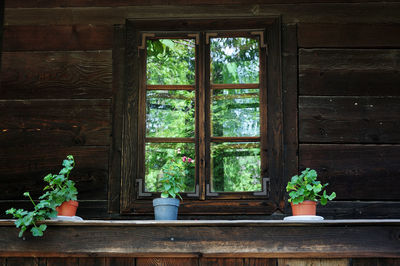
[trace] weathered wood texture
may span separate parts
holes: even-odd
[[[400,195],[397,188],[400,187],[400,171],[399,167],[400,155],[400,149],[398,145],[342,145],[328,144],[322,145],[300,144],[300,168],[310,167],[317,170],[321,181],[329,183],[328,191],[336,191],[338,200],[400,200]]]
[[[400,91],[397,84],[400,84],[400,49],[299,49],[299,91],[300,95],[324,95],[389,96],[400,96]]]
[[[324,23],[318,24],[300,23],[298,27],[298,47],[315,48],[321,47],[328,48],[326,47],[339,48],[339,47],[348,48],[352,47],[355,48],[374,48],[378,47],[387,48],[400,47],[400,24],[366,24],[344,24]]]
[[[393,258],[400,258],[400,243],[399,239],[400,229],[399,220],[380,222],[376,221],[329,221],[305,223],[294,223],[265,221],[255,222],[250,221],[228,222],[219,221],[213,222],[166,222],[162,223],[148,222],[114,222],[100,221],[76,223],[61,222],[48,222],[48,228],[45,235],[41,239],[35,238],[27,234],[25,242],[17,237],[18,231],[11,222],[3,222],[0,226],[0,256],[15,257],[115,257],[122,255],[130,257],[180,257],[193,258],[202,257],[234,259],[253,258],[347,258],[355,257],[374,258],[384,257]],[[188,264],[192,259],[186,259]]]
[[[47,0],[34,0],[30,1],[20,0],[5,0],[5,4],[6,8],[30,8],[41,7],[39,8],[48,7],[91,7],[124,6],[156,5],[191,5],[200,4],[202,5],[207,4],[211,5],[230,4],[264,4],[268,3],[275,4],[281,4],[322,3],[327,2],[325,3],[340,2],[337,0],[246,0],[218,0],[220,1],[206,0],[151,0],[146,1],[140,0],[99,0],[95,1],[91,0],[53,0],[55,1]],[[349,0],[346,2],[398,2],[396,1],[369,0]]]
[[[400,143],[400,97],[389,97],[325,96],[301,96],[299,99],[299,141],[302,143],[390,143],[396,144]]]
[[[2,57],[1,90],[0,95],[1,99],[41,99],[56,98],[60,99],[79,98],[111,98],[112,92],[112,56],[110,51],[96,51],[84,52],[80,51],[72,52],[44,52],[4,52]]]
[[[67,51],[78,50],[108,50],[112,48],[112,27],[108,25],[81,25],[47,26],[27,26],[8,26],[4,27],[4,38],[3,51],[50,51],[63,50]]]
[[[49,173],[57,173],[61,168],[62,160],[69,154],[73,154],[77,165],[71,174],[71,179],[76,182],[79,193],[78,198],[81,200],[107,199],[106,193],[107,185],[108,159],[108,147],[53,147],[50,143],[48,147],[28,147],[1,149],[0,154],[0,169],[1,191],[0,200],[15,200],[26,199],[22,194],[26,191],[30,191],[34,198],[43,194],[43,187],[46,185],[42,178]]]
[[[219,3],[216,5],[182,5],[178,4],[174,5],[153,5],[148,1],[146,6],[115,6],[91,8],[80,7],[72,8],[7,8],[5,14],[5,25],[71,25],[82,24],[103,25],[124,24],[126,18],[151,18],[158,17],[169,18],[186,17],[222,17],[231,16],[235,17],[244,16],[278,16],[283,15],[283,22],[288,23],[295,23],[299,22],[310,23],[400,23],[400,3],[381,3],[377,2],[373,3],[316,3],[300,4],[295,3],[291,4],[250,4],[246,2],[242,4],[228,4]]]

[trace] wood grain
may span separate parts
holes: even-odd
[[[79,265],[79,259],[77,258],[47,258],[47,266],[74,266]]]
[[[9,148],[0,150],[0,187],[2,191],[0,198],[2,200],[17,200],[26,199],[22,194],[26,191],[30,191],[33,199],[43,194],[43,188],[45,184],[42,178],[49,173],[57,173],[61,168],[62,161],[66,156],[70,154],[74,156],[76,163],[75,169],[71,172],[71,179],[77,183],[78,195],[78,199],[89,199],[93,200],[106,199],[107,187],[108,159],[108,147],[52,147],[51,145],[47,147],[33,147]]]
[[[400,195],[396,188],[400,186],[400,172],[399,168],[400,152],[400,145],[350,145],[320,144],[322,145],[301,144],[299,158],[301,170],[307,167],[317,170],[319,178],[323,183],[329,182],[328,191],[336,191],[338,200],[400,200]]]
[[[291,266],[307,266],[311,265],[326,266],[348,266],[349,264],[349,260],[347,259],[278,259],[278,265]]]
[[[299,89],[300,95],[348,95],[379,96],[399,96],[398,84],[400,83],[400,50],[398,49],[299,49]]]
[[[400,97],[364,97],[348,96],[344,97],[336,96],[314,96],[303,96],[299,98],[299,140],[303,143],[385,143],[393,144],[400,143]]]
[[[299,47],[314,48],[321,48],[328,47],[337,48],[341,47],[346,48],[375,48],[379,47],[386,48],[400,47],[400,24],[342,24],[324,23],[318,24],[300,23],[298,26],[298,33]]]
[[[0,101],[0,121],[1,134],[0,132],[1,147],[5,148],[31,146],[45,146],[50,145],[55,146],[110,145],[111,123],[110,112],[111,104],[110,100],[76,100],[20,100]]]
[[[241,259],[245,257],[250,258],[314,258],[373,257],[377,258],[382,257],[396,258],[400,256],[399,252],[400,244],[398,238],[400,226],[395,223],[386,225],[336,224],[282,224],[278,226],[271,225],[245,226],[213,225],[209,223],[205,226],[187,225],[176,226],[167,224],[161,225],[152,225],[126,226],[122,225],[118,226],[89,226],[49,224],[45,234],[40,240],[27,234],[25,242],[17,238],[18,231],[12,224],[0,226],[0,256],[32,256],[39,257],[48,256],[115,257],[125,254],[134,257],[146,257],[195,258],[199,256],[217,258]],[[308,236],[305,240],[304,235]]]
[[[2,66],[0,99],[44,99],[59,98],[63,99],[72,98],[111,98],[112,92],[112,60],[110,51],[66,52],[61,51],[57,52],[4,52],[2,56]]]
[[[154,257],[150,258],[137,258],[136,261],[136,266],[198,266],[198,262],[197,258],[161,258]]]
[[[4,26],[4,38],[3,51],[56,51],[60,50],[69,51],[76,50],[80,51],[91,50],[108,50],[112,48],[112,27],[108,25],[88,25],[60,25],[56,26],[52,25],[40,26],[35,25],[31,26],[24,25],[22,26]]]

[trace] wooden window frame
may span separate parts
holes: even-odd
[[[267,155],[262,157],[265,171],[260,174],[263,178],[263,186],[269,185],[267,193],[254,196],[250,196],[246,193],[222,193],[215,199],[210,195],[206,195],[207,189],[204,182],[200,182],[198,199],[185,199],[180,209],[180,213],[193,215],[200,214],[271,214],[282,207],[283,199],[283,159],[282,146],[283,142],[282,117],[282,81],[281,58],[281,22],[280,17],[260,17],[255,18],[222,18],[200,19],[167,19],[159,20],[137,19],[127,19],[125,29],[118,28],[119,36],[125,37],[123,41],[118,42],[123,48],[112,58],[119,58],[123,63],[113,65],[119,70],[119,82],[117,86],[120,103],[122,103],[121,112],[121,119],[120,164],[113,159],[110,168],[120,170],[120,179],[110,176],[110,187],[113,193],[118,190],[115,186],[116,181],[120,180],[119,195],[119,206],[116,200],[109,203],[122,214],[151,214],[153,211],[151,199],[140,197],[138,189],[141,184],[137,180],[139,173],[143,172],[144,162],[141,147],[144,142],[143,122],[144,100],[143,86],[146,82],[137,77],[145,77],[140,62],[141,58],[138,47],[142,45],[147,33],[153,33],[182,32],[186,33],[239,31],[256,32],[262,33],[260,41],[265,43],[266,52],[260,60],[265,60],[264,72],[260,72],[260,93],[268,93],[268,97],[259,97],[267,100],[267,103],[260,103],[260,113],[262,108],[267,108],[266,124],[260,128],[268,133],[260,135],[260,141],[266,144],[260,150]],[[211,84],[202,84],[204,79],[200,79],[195,81],[198,87],[209,88]],[[203,58],[198,66],[203,74],[207,60]],[[199,142],[211,140],[201,135],[196,138]],[[200,44],[205,42],[201,39],[207,37],[199,34]],[[204,104],[206,97],[200,97],[200,104]],[[113,143],[118,143],[117,136],[113,135]],[[263,80],[267,89],[261,90]],[[117,147],[113,146],[112,153],[116,154]],[[199,153],[207,153],[200,148]],[[200,124],[205,118],[199,118]],[[201,167],[202,171],[207,171],[205,167]],[[203,45],[197,49],[205,49]],[[117,171],[109,171],[115,175]],[[205,177],[206,173],[198,175]]]

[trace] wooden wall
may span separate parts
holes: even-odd
[[[297,54],[292,54],[289,62],[298,74],[298,85],[284,81],[284,95],[299,95],[284,103],[286,112],[293,114],[284,126],[286,136],[297,136],[285,139],[286,163],[292,166],[285,174],[287,178],[294,174],[298,162],[300,169],[307,167],[316,168],[321,175],[322,180],[330,182],[330,189],[338,193],[337,201],[322,210],[327,216],[345,218],[367,217],[384,218],[399,218],[400,194],[396,188],[400,186],[400,4],[394,1],[355,0],[344,3],[333,0],[287,0],[283,1],[267,0],[225,0],[221,1],[199,0],[144,1],[128,0],[111,1],[69,0],[36,1],[6,0],[5,4],[1,68],[0,115],[0,215],[11,206],[25,205],[21,194],[29,189],[35,197],[41,193],[43,175],[60,170],[60,162],[68,154],[74,154],[78,165],[73,175],[78,184],[81,206],[78,214],[86,218],[107,218],[109,168],[113,121],[113,69],[112,65],[113,25],[124,24],[126,18],[205,17],[281,15],[284,27],[297,32]]]

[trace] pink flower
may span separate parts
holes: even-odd
[[[191,163],[193,161],[191,160],[193,159],[189,158],[187,159],[188,163]]]
[[[185,162],[187,158],[185,155],[183,158],[182,156],[182,161]]]

